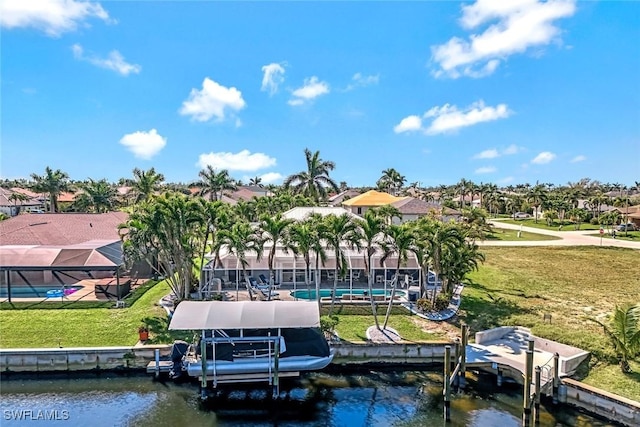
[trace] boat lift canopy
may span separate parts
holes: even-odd
[[[225,329],[251,329],[274,328],[313,328],[320,327],[320,316],[317,302],[283,301],[183,301],[177,307],[173,315],[169,326],[169,330],[202,330]]]

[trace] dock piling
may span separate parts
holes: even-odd
[[[460,356],[459,384],[459,388],[464,389],[466,385],[466,350],[468,342],[468,326],[466,323],[462,323],[461,327],[462,331],[461,330],[462,340],[462,348]]]
[[[159,349],[155,349],[154,351],[155,367],[155,378],[159,378],[160,374],[160,351]]]
[[[444,381],[444,419],[446,422],[450,421],[450,384],[451,362],[451,346],[445,346]]]
[[[540,405],[541,395],[540,397],[541,391],[541,367],[536,365],[535,370],[535,384],[534,407],[534,422],[537,426],[540,421]]]
[[[533,369],[533,357],[534,355],[533,350],[527,350],[526,353],[525,374],[524,381],[523,406],[523,410],[522,423],[523,427],[530,427],[531,411],[531,388]],[[529,341],[529,347],[532,348],[533,341]]]
[[[559,360],[559,353],[556,352],[554,355],[553,370],[553,393],[552,400],[553,404],[558,404],[558,388],[560,383],[559,376],[560,361]]]

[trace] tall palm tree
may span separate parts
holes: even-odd
[[[209,193],[209,201],[221,200],[224,190],[236,190],[237,188],[235,182],[229,174],[228,170],[222,170],[218,173],[211,165],[207,165],[207,167],[199,172],[200,181],[196,184],[201,187],[201,195]]]
[[[383,240],[383,234],[386,228],[386,224],[384,218],[379,215],[376,209],[370,209],[365,212],[363,219],[356,220],[357,228],[355,232],[355,236],[360,242],[361,247],[364,249],[364,254],[365,272],[367,279],[372,311],[376,328],[380,329],[377,315],[376,300],[372,297],[373,293],[373,282],[374,276],[372,262],[372,257],[380,248],[381,241]]]
[[[199,209],[198,202],[183,195],[168,193],[155,199],[153,203],[143,203],[131,212],[127,221],[119,226],[119,230],[123,243],[125,254],[129,261],[134,260],[145,260],[155,272],[165,277],[175,296],[179,299],[189,299],[191,286],[194,282],[194,259],[197,254],[201,231],[202,219]]]
[[[290,249],[295,251],[295,245],[294,247],[289,238],[289,230],[294,221],[288,218],[284,218],[280,213],[275,216],[263,215],[258,226],[264,244],[270,243],[268,258],[269,280],[269,299],[270,301],[274,283],[274,264],[276,252],[278,248],[282,249],[286,254]]]
[[[527,199],[535,209],[534,214],[535,212],[534,219],[537,224],[538,221],[538,209],[546,200],[548,196],[547,191],[545,186],[541,184],[538,184],[531,189],[531,190],[527,192]]]
[[[16,215],[20,212],[17,206],[18,202],[22,203],[30,199],[28,195],[21,193],[17,192],[13,192],[8,196],[8,201],[13,202],[14,206],[14,211]]]
[[[258,260],[260,260],[262,255],[262,241],[259,235],[249,222],[243,221],[237,221],[231,225],[231,227],[220,230],[218,236],[220,247],[226,247],[229,253],[233,254],[240,263],[243,273],[243,277],[247,277],[246,270],[248,265],[247,256],[248,252],[255,252]]]
[[[204,231],[204,235],[201,243],[200,260],[200,268],[204,267],[204,258],[208,248],[213,252],[213,260],[214,268],[219,260],[219,255],[221,247],[218,235],[221,230],[230,228],[232,223],[229,205],[219,201],[209,201],[202,199],[197,199],[199,204],[198,211],[201,216],[201,224]]]
[[[333,292],[329,315],[333,314],[339,273],[344,272],[347,263],[343,247],[350,247],[359,246],[356,231],[356,225],[348,215],[338,215],[330,214],[325,217],[322,226],[322,231],[326,244],[326,248],[333,251],[335,259]]]
[[[321,159],[319,151],[312,152],[308,149],[304,150],[306,160],[307,170],[289,176],[284,180],[283,185],[285,189],[291,188],[294,193],[300,193],[310,198],[316,202],[326,199],[328,194],[327,189],[329,188],[335,192],[339,191],[338,186],[334,180],[329,177],[329,173],[335,169],[335,163],[331,161],[325,161]]]
[[[380,179],[376,182],[377,187],[391,194],[396,195],[403,186],[406,181],[406,178],[393,168],[389,168],[382,171],[382,175]]]
[[[44,175],[31,174],[31,178],[35,182],[32,187],[33,191],[40,193],[47,194],[49,197],[49,211],[53,213],[58,212],[58,198],[61,193],[70,189],[70,183],[68,174],[58,169],[54,171],[50,167],[46,166]]]
[[[256,177],[250,178],[249,183],[250,186],[256,186],[263,187],[262,180],[262,178],[258,176],[254,176]]]
[[[605,333],[610,340],[618,357],[620,366],[623,373],[627,373],[631,371],[628,361],[640,353],[640,304],[622,306],[621,308],[616,306],[612,317],[608,324],[603,323],[596,319],[591,319],[603,327]]]
[[[304,220],[310,224],[310,225],[314,235],[313,243],[310,250],[313,252],[315,260],[315,270],[314,277],[317,303],[319,308],[321,307],[320,282],[321,276],[320,265],[324,266],[327,258],[324,244],[324,218],[319,213],[312,213]]]
[[[383,325],[381,330],[385,330],[389,319],[395,295],[395,290],[397,286],[399,278],[399,272],[401,265],[406,263],[408,254],[413,244],[415,237],[412,227],[407,223],[402,225],[391,225],[386,229],[384,241],[381,244],[383,254],[380,261],[381,265],[393,254],[397,257],[395,272],[395,282],[391,289],[391,293]]]
[[[146,171],[134,167],[133,174],[134,178],[131,184],[131,191],[134,196],[134,202],[136,203],[147,200],[158,191],[159,191],[162,183],[165,179],[164,175],[155,171],[153,167]]]
[[[88,210],[98,213],[108,212],[114,208],[115,201],[117,194],[116,190],[105,178],[97,181],[89,177],[88,182],[81,185],[83,192],[78,194],[75,198],[74,203],[84,207]]]

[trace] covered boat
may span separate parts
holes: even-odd
[[[318,370],[327,366],[334,357],[320,329],[319,306],[314,302],[284,301],[244,301],[234,302],[212,301],[182,301],[175,310],[169,326],[169,330],[191,330],[200,331],[197,342],[185,348],[184,355],[174,347],[175,360],[174,375],[186,374],[191,377],[200,379],[203,386],[216,385],[221,382],[256,381],[266,381],[277,384],[278,377],[299,375],[302,371]]]

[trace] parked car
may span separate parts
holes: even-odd
[[[514,219],[526,219],[531,217],[531,215],[527,213],[523,212],[516,212],[514,215]]]
[[[637,227],[632,223],[629,223],[625,224],[621,224],[617,226],[616,227],[616,231],[623,231],[621,232],[628,231],[633,231],[637,230]]]

